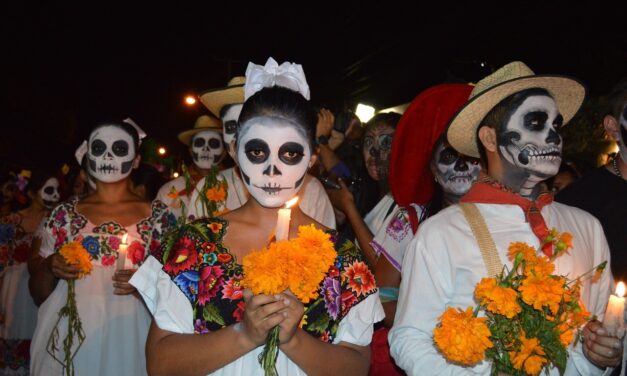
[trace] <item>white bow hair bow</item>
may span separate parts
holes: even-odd
[[[244,92],[245,100],[260,90],[265,87],[282,86],[299,92],[305,99],[310,100],[310,94],[309,87],[306,80],[304,72],[300,64],[285,62],[280,65],[271,57],[266,62],[265,66],[257,65],[251,62],[249,63],[245,74],[246,80],[244,87]]]
[[[148,135],[129,117],[127,117],[122,121],[128,124],[129,124],[135,128],[138,134],[139,138],[139,142],[141,145],[141,141]]]

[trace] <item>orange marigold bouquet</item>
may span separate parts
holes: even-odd
[[[298,237],[293,239],[273,242],[261,250],[252,252],[243,258],[244,277],[241,283],[243,287],[251,289],[254,294],[264,294],[271,295],[280,293],[288,289],[303,303],[308,303],[319,296],[319,286],[329,269],[333,264],[336,257],[336,252],[329,234],[317,229],[312,225],[299,227]],[[266,375],[277,375],[275,365],[278,354],[279,339],[279,326],[272,329],[267,339],[264,350],[259,359]]]
[[[591,318],[580,299],[580,287],[583,278],[593,272],[601,272],[605,267],[605,261],[589,272],[573,280],[554,274],[555,269],[554,260],[572,248],[572,235],[565,233],[560,234],[553,228],[541,246],[553,248],[553,256],[539,255],[534,247],[522,242],[511,242],[508,251],[508,257],[514,263],[511,270],[505,269],[495,278],[483,278],[475,287],[474,296],[478,303],[475,308],[469,307],[465,310],[449,307],[440,318],[440,322],[434,331],[434,341],[439,349],[449,361],[465,366],[473,365],[485,359],[492,361],[492,376],[501,373],[512,375],[537,375],[544,370],[548,372],[549,367],[557,367],[562,375],[565,371],[568,355],[567,349],[573,341],[580,341],[580,327]],[[477,317],[480,310],[486,315]]]
[[[48,353],[57,361],[63,365],[65,376],[74,375],[73,357],[79,349],[86,337],[82,325],[76,304],[75,287],[75,280],[67,280],[67,298],[66,305],[60,309],[59,316],[48,341],[47,348]],[[88,252],[79,241],[73,241],[62,246],[59,253],[65,260],[68,265],[77,266],[80,270],[77,278],[83,278],[91,273],[93,268],[91,257]],[[67,333],[63,341],[63,358],[61,359],[56,355],[59,350],[59,324],[64,317],[67,317],[68,322],[67,327]],[[78,343],[73,351],[75,337],[78,337]]]

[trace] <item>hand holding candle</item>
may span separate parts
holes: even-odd
[[[277,223],[275,231],[275,237],[277,241],[284,240],[288,240],[289,236],[290,222],[291,215],[291,211],[290,207],[294,205],[298,201],[298,197],[294,197],[294,198],[286,202],[285,208],[279,209]]]
[[[128,249],[127,238],[128,234],[124,234],[121,244],[119,245],[118,252],[118,257],[116,266],[116,270],[121,270],[125,269],[125,264],[127,256],[127,247]]]
[[[603,326],[607,331],[610,336],[621,337],[624,333],[625,298],[625,284],[622,282],[618,282],[616,290],[616,294],[611,294],[609,300],[603,321]]]

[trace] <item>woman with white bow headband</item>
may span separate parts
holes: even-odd
[[[146,347],[148,369],[151,374],[265,375],[258,359],[270,331],[276,326],[280,327],[276,371],[281,375],[367,374],[369,363],[369,346],[374,323],[382,319],[383,314],[373,276],[351,242],[341,238],[306,215],[296,205],[292,210],[288,231],[290,239],[296,237],[299,226],[310,225],[330,233],[338,256],[320,285],[318,298],[304,305],[288,290],[275,295],[254,294],[241,286],[243,258],[255,250],[264,248],[274,233],[279,209],[300,192],[307,169],[315,162],[313,141],[318,116],[308,101],[309,90],[300,65],[287,63],[280,65],[270,58],[265,67],[249,64],[245,88],[246,98],[239,120],[236,143],[236,153],[242,176],[251,197],[243,206],[219,218],[206,218],[195,221],[177,237],[176,244],[153,254],[130,281],[142,295],[154,317]],[[208,233],[208,240],[197,232]]]

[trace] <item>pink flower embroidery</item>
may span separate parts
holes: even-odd
[[[115,256],[111,255],[105,255],[101,257],[101,262],[103,266],[110,266],[115,264],[116,260]]]
[[[144,246],[137,240],[134,240],[130,245],[128,248],[128,254],[133,264],[138,264],[144,260],[145,254],[145,250]]]
[[[243,289],[240,285],[241,276],[235,276],[229,280],[224,286],[222,291],[223,297],[232,300],[238,300],[243,298]]]
[[[218,292],[223,282],[223,272],[220,266],[205,266],[200,269],[199,274],[199,283],[198,304],[203,305],[217,295]]]
[[[119,238],[116,236],[110,236],[108,239],[108,243],[113,250],[118,250],[119,246],[121,242],[120,238]]]

